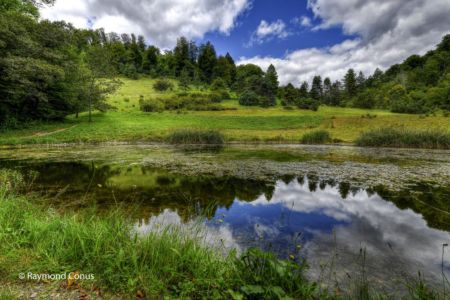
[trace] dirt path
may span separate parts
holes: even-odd
[[[66,128],[62,128],[54,131],[48,132],[38,132],[30,136],[24,137],[26,138],[41,137],[48,136],[62,132],[69,130],[79,125],[73,125],[73,126]]]

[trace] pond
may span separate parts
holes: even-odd
[[[417,278],[418,272],[437,285],[442,284],[442,274],[450,276],[450,258],[444,245],[450,241],[450,151],[436,151],[377,149],[363,149],[350,147],[278,146],[231,146],[221,149],[186,149],[152,145],[99,145],[95,146],[49,147],[30,147],[0,150],[0,167],[18,169],[35,178],[32,189],[46,197],[47,204],[63,210],[69,209],[76,210],[96,206],[100,213],[119,205],[131,207],[136,229],[143,233],[154,229],[156,224],[191,224],[203,216],[202,224],[214,240],[222,244],[223,248],[241,251],[253,246],[273,251],[283,258],[296,257],[307,258],[310,278],[345,287],[364,272],[377,287],[393,290],[408,277]]]

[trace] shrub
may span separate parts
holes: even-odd
[[[331,142],[331,137],[329,132],[324,130],[319,130],[311,132],[310,132],[303,135],[301,142],[305,144],[323,144]]]
[[[254,92],[249,90],[245,90],[240,96],[239,99],[239,103],[240,105],[249,106],[255,106],[259,105],[260,99],[260,97]]]
[[[319,102],[311,98],[300,98],[299,100],[298,98],[297,106],[301,109],[306,109],[310,110],[317,111],[319,107]]]
[[[222,94],[218,92],[214,92],[208,95],[209,101],[211,101],[213,103],[220,103],[223,99]]]
[[[139,102],[140,106],[140,110],[144,112],[160,112],[164,111],[165,107],[164,103],[159,100],[155,99],[151,99],[147,100],[141,99]]]
[[[357,146],[382,147],[415,148],[444,149],[450,149],[450,134],[449,132],[433,130],[415,130],[407,129],[387,128],[383,128],[362,133],[356,141]]]
[[[173,83],[167,79],[159,79],[154,83],[153,88],[157,91],[164,92],[162,91],[172,90],[173,88]]]
[[[223,90],[219,91],[219,92],[222,98],[222,100],[226,100],[231,98],[231,96],[227,90]]]
[[[224,143],[224,139],[223,135],[219,132],[214,130],[203,131],[199,130],[180,130],[174,132],[168,137],[168,141],[172,144],[200,144],[221,145]]]
[[[216,91],[225,90],[227,87],[226,82],[221,78],[216,78],[212,83],[210,88],[211,88],[212,91]]]
[[[126,64],[123,69],[122,71],[124,75],[128,78],[135,80],[137,80],[139,77],[137,70],[134,64]]]

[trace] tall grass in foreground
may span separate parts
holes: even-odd
[[[93,213],[74,213],[60,214],[51,209],[45,209],[32,203],[32,199],[15,194],[17,186],[7,183],[20,176],[17,172],[4,173],[0,183],[0,287],[2,280],[17,280],[18,273],[25,272],[58,274],[79,271],[83,274],[94,274],[96,285],[114,293],[134,295],[139,290],[149,297],[170,296],[199,299],[241,299],[245,298],[262,299],[271,299],[289,296],[296,298],[310,298],[316,287],[303,278],[304,266],[292,261],[282,261],[269,254],[253,249],[239,259],[233,250],[226,257],[217,248],[205,246],[201,232],[189,234],[177,227],[164,227],[144,235],[138,235],[129,221],[119,209],[107,216],[98,216]]]
[[[179,130],[174,132],[168,137],[168,141],[172,144],[189,144],[210,145],[220,145],[224,144],[224,136],[220,132],[213,130],[192,130],[189,129],[185,130]]]
[[[417,130],[398,128],[382,128],[362,133],[356,141],[357,146],[382,147],[413,148],[444,149],[450,149],[450,133],[445,131],[429,130]]]
[[[317,130],[304,134],[301,140],[302,144],[323,144],[331,142],[331,136],[329,132],[325,130]]]

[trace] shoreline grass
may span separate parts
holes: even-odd
[[[316,130],[318,131],[314,131],[304,134],[301,140],[302,145],[303,144],[324,144],[328,143],[332,141],[331,136],[329,132],[325,130]]]
[[[225,140],[223,135],[219,132],[215,130],[200,130],[187,129],[183,130],[179,130],[172,133],[168,136],[167,140],[170,144],[181,145],[195,145],[193,144],[200,145],[223,145]]]
[[[433,130],[417,130],[401,128],[383,128],[375,130],[362,133],[356,141],[356,145],[367,147],[383,147],[406,148],[442,149],[450,149],[450,133]]]
[[[105,216],[99,216],[93,213],[72,213],[60,214],[50,209],[37,206],[27,197],[18,195],[24,181],[22,176],[14,171],[1,171],[0,178],[0,282],[17,280],[19,273],[32,272],[38,274],[62,274],[78,271],[83,274],[94,274],[95,281],[83,281],[82,284],[94,284],[114,293],[126,295],[135,295],[139,292],[148,297],[174,296],[183,298],[230,299],[271,299],[288,296],[296,298],[309,298],[316,292],[315,285],[305,280],[303,274],[305,267],[293,261],[280,261],[273,255],[253,248],[240,257],[233,251],[224,256],[218,248],[204,246],[201,235],[187,234],[177,227],[166,227],[141,235],[137,234],[132,225],[119,209]]]

